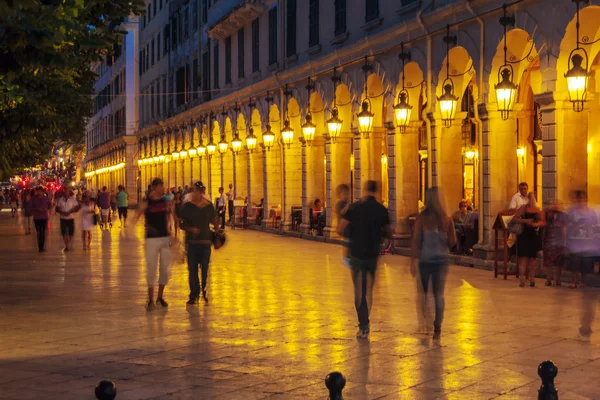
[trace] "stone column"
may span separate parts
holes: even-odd
[[[310,233],[310,222],[309,215],[310,209],[314,206],[314,202],[318,197],[323,203],[325,199],[325,140],[322,135],[317,135],[310,146],[305,146],[304,149],[303,165],[305,190],[303,209],[303,227],[302,231],[305,233]]]
[[[325,237],[332,238],[338,237],[336,230],[339,222],[335,211],[335,204],[337,203],[336,192],[337,185],[346,184],[351,188],[351,157],[353,141],[353,136],[351,132],[344,132],[337,138],[335,143],[331,143],[331,139],[327,141],[326,148],[327,165],[326,176],[327,181],[326,185],[327,189],[327,222],[325,230]]]
[[[360,147],[358,154],[358,164],[357,161],[357,155],[355,152],[355,172],[356,176],[359,180],[354,188],[356,199],[361,198],[363,194],[363,185],[369,180],[373,180],[379,183],[381,189],[382,169],[381,158],[383,147],[383,138],[387,133],[387,129],[383,127],[374,127],[368,138],[365,138],[364,135],[360,135],[360,139],[355,140]],[[376,198],[381,202],[381,194]]]

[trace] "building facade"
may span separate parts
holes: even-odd
[[[139,24],[139,17],[132,16],[120,23],[119,28],[127,32],[119,46],[115,46],[114,55],[92,66],[93,71],[99,75],[95,86],[96,94],[94,101],[94,115],[89,121],[86,134],[85,179],[87,188],[98,190],[105,186],[110,189],[115,189],[119,185],[124,185],[128,193],[135,193],[139,185],[137,164],[138,154],[138,141],[136,135],[138,128],[138,108],[139,76],[138,72]],[[135,205],[136,201],[132,198],[130,204]]]
[[[237,197],[248,198],[249,209],[264,199],[264,227],[272,210],[281,215],[281,231],[291,230],[291,207],[303,208],[302,233],[310,230],[310,209],[317,198],[326,203],[326,237],[335,238],[335,187],[343,182],[351,186],[356,200],[366,179],[382,182],[381,201],[387,205],[394,221],[397,246],[405,245],[411,234],[411,217],[417,214],[427,186],[443,187],[448,212],[455,210],[462,199],[469,199],[480,212],[478,257],[489,257],[493,242],[493,223],[498,213],[506,208],[520,181],[526,181],[542,203],[554,198],[568,202],[571,190],[587,190],[591,201],[599,200],[600,136],[592,119],[599,104],[595,96],[599,30],[596,21],[600,7],[580,1],[579,26],[577,30],[577,2],[566,0],[519,0],[506,4],[498,0],[439,0],[417,1],[349,0],[169,1],[169,63],[166,113],[137,131],[141,187],[158,175],[166,179],[169,186],[183,186],[201,178],[214,198],[218,188],[232,183]],[[569,87],[565,74],[575,72],[573,50],[587,61],[579,62],[586,74]],[[585,102],[571,102],[571,96],[585,96]],[[587,91],[569,92],[584,82]]]

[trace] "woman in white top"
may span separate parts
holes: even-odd
[[[90,249],[92,231],[94,227],[94,218],[96,212],[95,207],[96,209],[95,203],[91,201],[88,195],[83,195],[82,199],[81,208],[81,225],[82,235],[83,249]]]
[[[417,311],[419,319],[423,322],[425,314],[426,299],[430,280],[435,301],[434,340],[440,340],[445,305],[444,292],[449,260],[448,259],[449,250],[456,245],[456,234],[452,220],[446,213],[442,206],[443,201],[439,188],[434,187],[426,190],[425,197],[425,207],[417,219],[413,235],[412,254],[413,262],[411,266],[411,274],[416,277],[418,263],[419,276],[417,280],[419,289],[421,289],[417,301]]]

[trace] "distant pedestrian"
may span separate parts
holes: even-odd
[[[226,215],[225,217],[226,205],[226,197],[224,194],[224,188],[220,186],[219,191],[220,195],[217,202],[217,210],[219,217],[221,221],[221,225],[220,228],[223,229],[225,228],[225,223]]]
[[[567,244],[570,253],[568,263],[568,268],[573,274],[573,283],[569,286],[572,288],[580,288],[585,287],[584,282],[584,274],[593,272],[594,266],[594,257],[598,251],[600,243],[595,235],[595,229],[598,224],[598,219],[595,211],[589,208],[587,202],[587,195],[585,191],[579,190],[574,192],[573,196],[574,204],[568,210]]]
[[[227,206],[229,219],[229,223],[232,224],[233,223],[234,211],[234,195],[233,184],[230,183],[228,192],[226,193],[227,199]]]
[[[117,197],[117,193],[116,195],[114,188],[112,191],[111,189],[110,200],[110,206],[112,214],[113,217],[117,215],[117,204],[118,206]]]
[[[39,252],[45,251],[45,241],[48,224],[49,212],[52,207],[52,203],[40,185],[36,189],[36,194],[32,199],[32,209],[34,224],[37,234],[37,243]]]
[[[121,225],[122,228],[126,228],[126,223],[128,211],[128,195],[123,185],[119,185],[118,190],[119,190],[116,196],[117,200],[118,214]]]
[[[18,208],[18,202],[19,196],[16,190],[14,189],[13,189],[10,194],[11,211],[11,215],[13,218],[17,216]]]
[[[182,205],[183,204],[182,199],[182,193],[180,192],[176,192],[175,195],[172,206],[173,208],[173,223],[175,236],[177,237],[179,233],[179,218]]]
[[[352,204],[344,215],[337,228],[338,234],[343,235],[349,225],[351,228],[349,248],[352,278],[354,287],[355,305],[359,322],[359,327],[356,338],[368,338],[370,333],[370,325],[369,316],[373,301],[373,288],[380,249],[383,236],[392,238],[392,230],[387,209],[376,200],[379,185],[374,181],[367,181],[365,188],[365,194],[361,201]]]
[[[449,252],[456,244],[456,233],[453,221],[447,214],[442,205],[444,201],[439,188],[433,187],[426,190],[425,197],[425,207],[416,220],[412,242],[412,255],[411,274],[417,278],[418,288],[421,292],[417,295],[417,311],[420,324],[425,320],[426,301],[430,282],[435,302],[435,317],[433,325],[434,331],[433,340],[439,340],[444,316],[445,304],[444,293],[449,261]]]
[[[348,185],[344,184],[340,184],[336,189],[336,194],[338,200],[336,204],[336,214],[339,222],[341,221],[351,205],[350,200],[350,189]],[[343,256],[341,262],[349,268],[351,268],[351,265],[349,255],[348,248],[350,241],[351,230],[352,226],[348,225],[342,235],[344,240],[343,247]]]
[[[539,235],[539,229],[543,224],[534,192],[528,193],[528,200],[527,204],[520,207],[513,217],[512,222],[524,225],[521,232],[517,237],[517,251],[520,282],[520,287],[525,287],[527,272],[529,276],[530,287],[535,287],[535,277],[537,261],[537,254],[541,249],[541,243]]]
[[[151,188],[145,201],[141,203],[135,218],[134,225],[141,215],[145,215],[145,253],[147,268],[148,302],[146,306],[147,311],[152,311],[155,307],[153,295],[158,268],[159,272],[158,280],[159,284],[156,306],[168,307],[168,303],[164,299],[164,289],[170,278],[170,267],[172,259],[172,252],[171,248],[176,239],[170,235],[168,220],[169,210],[168,202],[164,198],[164,186],[163,181],[159,178],[155,178],[152,182]]]
[[[94,229],[96,214],[96,206],[91,200],[88,195],[84,194],[82,197],[81,210],[81,226],[82,234],[83,250],[90,249],[92,236],[92,230]]]
[[[21,205],[22,209],[23,227],[24,225],[25,234],[27,235],[31,234],[31,222],[33,214],[32,207],[32,202],[31,191],[27,190],[24,190]]]
[[[561,209],[561,203],[557,200],[551,200],[547,210],[542,211],[541,216],[542,222],[544,226],[542,236],[543,260],[544,266],[546,270],[546,286],[552,286],[553,278],[552,270],[555,269],[554,282],[555,286],[561,286],[561,273],[565,265],[567,255],[566,232],[568,221],[567,215]]]
[[[110,207],[111,209],[110,200],[110,192],[108,192],[107,187],[105,185],[102,190],[98,195],[98,206],[100,209],[100,213],[102,220],[104,229],[109,229],[108,223],[109,219]]]
[[[201,182],[197,182],[192,193],[192,199],[184,204],[181,210],[180,216],[182,221],[182,229],[186,230],[187,257],[189,276],[190,295],[187,304],[192,305],[196,304],[201,293],[205,302],[208,302],[206,290],[208,279],[208,272],[211,252],[212,236],[213,234],[210,228],[211,223],[215,229],[219,226],[219,219],[214,207],[204,196],[206,189]],[[198,274],[199,267],[200,267],[202,280],[200,285]]]
[[[60,216],[60,228],[63,239],[65,245],[64,252],[72,250],[71,245],[75,230],[74,221],[74,215],[79,209],[79,205],[76,199],[74,198],[73,193],[70,189],[63,190],[62,196],[57,201],[56,211]]]

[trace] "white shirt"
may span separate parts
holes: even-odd
[[[526,205],[530,202],[527,196],[522,196],[518,191],[512,198],[509,207],[509,209],[518,209],[524,205]]]
[[[182,200],[182,204],[184,204],[191,201],[192,199],[192,192],[191,192],[184,195]]]
[[[57,206],[61,213],[62,212],[71,212],[78,206],[78,202],[77,201],[74,197],[70,197],[67,199],[63,198],[58,199]],[[72,213],[66,216],[61,214],[60,217],[62,219],[74,219],[74,214]]]
[[[227,194],[228,201],[233,201],[234,199],[234,192],[233,187],[229,189],[229,193],[228,191]]]
[[[225,207],[226,203],[225,202],[225,195],[223,194],[221,194],[218,200],[218,204],[216,204],[220,207]]]

